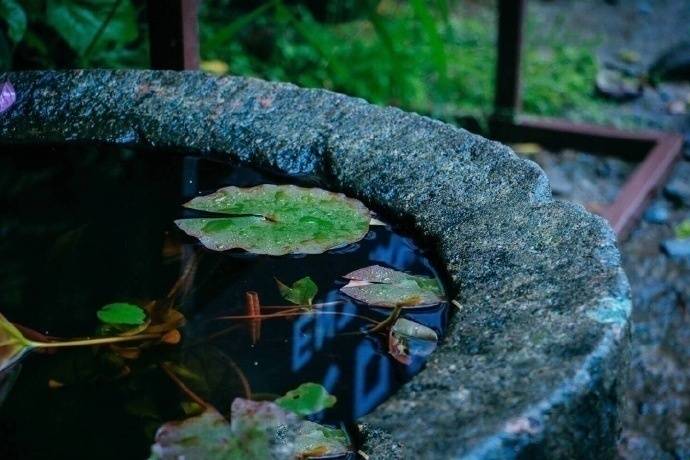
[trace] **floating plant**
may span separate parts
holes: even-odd
[[[444,296],[442,288],[437,279],[409,274],[378,265],[374,265],[354,271],[344,276],[350,282],[345,286],[341,288],[342,292],[358,301],[375,306],[392,308],[399,306],[406,308],[424,307],[438,304],[444,301]]]
[[[307,415],[332,406],[336,400],[321,386],[314,383],[306,383],[275,401],[254,401],[236,397],[231,404],[231,422],[227,421],[217,409],[205,402],[185,388],[184,390],[195,402],[204,408],[201,414],[182,421],[166,423],[158,429],[149,460],[206,459],[238,459],[305,458],[344,455],[351,451],[347,434],[339,429],[301,419],[298,414]],[[289,409],[284,406],[286,398],[303,401]]]
[[[405,318],[398,318],[390,329],[389,336],[389,352],[392,357],[402,364],[409,365],[412,361],[412,356],[424,357],[428,356],[435,350],[438,340],[438,335],[433,329]]]
[[[282,297],[286,300],[297,305],[304,306],[311,306],[312,302],[318,291],[318,287],[310,277],[307,276],[294,282],[291,286],[287,286],[276,278],[276,281]]]
[[[249,188],[225,187],[209,195],[195,198],[183,205],[189,209],[227,215],[224,217],[214,217],[179,219],[175,221],[176,225],[186,233],[197,238],[207,248],[218,251],[240,248],[256,254],[281,255],[295,253],[318,254],[330,249],[361,240],[367,233],[371,219],[370,211],[360,202],[344,195],[315,188],[306,188],[289,185],[265,184]]]

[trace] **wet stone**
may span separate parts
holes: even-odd
[[[677,259],[690,259],[690,239],[670,239],[662,242],[662,248],[667,255],[672,258]]]
[[[670,216],[670,212],[667,206],[662,203],[654,203],[646,210],[643,216],[644,220],[650,223],[657,224],[664,224],[668,222]]]

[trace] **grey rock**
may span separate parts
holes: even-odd
[[[662,242],[661,246],[664,252],[670,257],[674,259],[690,258],[690,239],[670,239]]]
[[[5,148],[17,143],[96,142],[180,150],[220,159],[239,161],[283,173],[318,176],[331,187],[357,197],[390,219],[407,221],[418,235],[432,244],[451,281],[451,294],[463,305],[449,323],[447,335],[420,374],[363,420],[363,451],[376,452],[375,459],[410,458],[421,459],[612,458],[619,426],[620,385],[628,358],[630,293],[613,234],[606,222],[572,203],[553,201],[546,176],[534,163],[518,158],[509,148],[437,121],[326,91],[236,77],[217,78],[195,72],[123,71],[67,71],[0,74],[0,80],[10,78],[17,91],[17,103],[0,117],[0,144]]]
[[[667,223],[670,217],[670,211],[667,206],[662,203],[657,202],[651,205],[645,212],[643,216],[644,220],[650,223],[657,224],[663,224]]]
[[[664,192],[668,198],[677,203],[682,204],[686,206],[690,206],[690,184],[686,181],[679,179],[674,179],[668,183],[664,189]]]

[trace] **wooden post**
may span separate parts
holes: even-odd
[[[147,0],[147,15],[149,31],[151,69],[194,70],[199,68],[198,10],[198,0]]]
[[[497,45],[498,51],[495,81],[495,90],[494,111],[496,116],[512,118],[520,109],[520,66],[522,39],[523,19],[527,0],[498,0],[498,41]]]

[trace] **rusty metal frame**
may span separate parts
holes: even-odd
[[[676,161],[680,158],[683,142],[682,137],[676,134],[658,131],[630,132],[608,127],[573,123],[563,120],[543,119],[539,120],[517,117],[520,107],[520,56],[522,40],[522,26],[527,0],[498,0],[498,57],[495,86],[496,90],[494,112],[489,123],[490,137],[506,142],[538,142],[546,146],[559,148],[568,147],[580,149],[595,153],[615,155],[627,159],[641,162],[619,192],[616,199],[601,212],[621,240],[627,236],[634,226],[650,199],[664,183]]]
[[[147,17],[149,32],[149,47],[151,68],[156,69],[187,70],[194,70],[199,68],[198,8],[198,0],[147,0]]]

